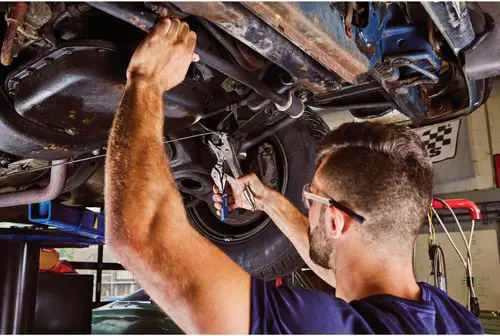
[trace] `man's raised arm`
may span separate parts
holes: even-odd
[[[191,63],[197,57],[194,53],[196,34],[190,31],[188,25],[177,20],[163,19],[137,48],[131,60],[127,73],[127,83],[124,95],[117,111],[109,139],[105,179],[106,225],[106,239],[109,246],[127,269],[131,271],[147,292],[174,321],[185,331],[191,333],[248,333],[250,322],[250,276],[214,245],[192,228],[187,219],[183,203],[172,175],[165,152],[163,131],[164,113],[162,94],[182,82]]]
[[[312,261],[309,255],[310,248],[309,244],[308,231],[309,227],[308,218],[296,207],[291,202],[278,192],[266,186],[262,182],[253,172],[238,179],[237,182],[232,183],[232,189],[235,203],[229,207],[233,209],[238,207],[242,208],[251,209],[251,207],[242,195],[245,186],[249,186],[254,195],[257,209],[264,211],[290,241],[309,268],[324,281],[335,288],[336,283],[334,270],[325,268],[318,265]],[[214,205],[217,209],[221,209],[221,197],[216,187],[214,187]]]

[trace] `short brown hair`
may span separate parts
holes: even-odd
[[[359,226],[363,238],[368,243],[395,243],[401,247],[411,249],[430,206],[432,194],[432,165],[419,136],[407,127],[399,125],[386,125],[365,122],[361,123],[345,123],[327,135],[320,145],[317,157],[318,164],[321,163],[321,179],[324,184],[324,191],[365,217],[365,222]]]

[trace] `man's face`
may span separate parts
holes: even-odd
[[[336,248],[335,241],[332,237],[333,235],[331,223],[326,214],[329,206],[313,201],[309,213],[309,228],[308,232],[310,247],[309,253],[311,260],[320,266],[330,269],[334,269],[335,265],[335,252]],[[329,197],[321,192],[321,180],[317,172],[311,184],[311,192],[320,196]]]

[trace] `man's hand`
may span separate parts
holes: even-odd
[[[145,38],[137,48],[132,57],[127,72],[127,78],[129,82],[133,81],[142,80],[154,86],[161,92],[167,91],[181,83],[184,79],[190,64],[194,61],[198,61],[198,56],[194,52],[196,44],[196,34],[190,30],[188,24],[177,19],[172,19],[165,18],[158,22],[151,33]]]
[[[252,206],[243,194],[245,187],[249,187],[254,196],[255,202],[256,210],[266,211],[265,206],[268,200],[269,195],[273,190],[262,183],[262,181],[253,173],[241,177],[232,183],[231,184],[231,194],[229,208],[230,211],[238,208],[252,210]],[[218,215],[220,215],[220,211],[222,207],[222,202],[221,204],[222,197],[218,187],[214,185],[213,189],[214,193],[213,199],[214,201],[214,206],[217,210]]]

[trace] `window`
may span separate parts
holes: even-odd
[[[135,280],[132,274],[128,271],[103,270],[101,284],[101,300],[114,299],[118,297],[125,296],[130,294],[141,288],[140,284]],[[91,246],[86,248],[69,248],[57,249],[61,259],[69,261],[90,262],[97,262],[98,250],[98,246]],[[116,263],[117,261],[113,254],[104,246],[103,258],[103,262]],[[77,272],[81,274],[90,274],[94,276],[94,289],[96,284],[96,270],[77,270]]]
[[[115,273],[116,277],[116,280],[133,281],[134,279],[132,273],[127,271],[120,271]]]

